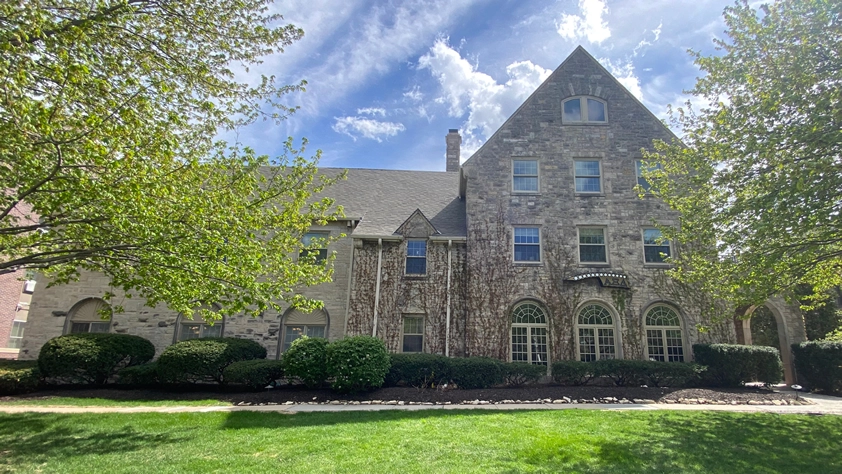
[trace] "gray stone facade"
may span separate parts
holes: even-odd
[[[453,129],[446,137],[447,173],[370,170],[349,170],[347,182],[339,182],[328,191],[345,209],[347,219],[316,230],[344,236],[327,249],[336,253],[333,282],[301,290],[304,294],[323,300],[327,337],[333,341],[347,335],[368,334],[382,338],[392,352],[401,352],[422,335],[414,330],[407,340],[407,318],[423,322],[422,351],[453,356],[483,356],[543,363],[570,359],[614,357],[634,359],[657,358],[654,347],[689,361],[693,342],[737,342],[742,329],[732,310],[687,286],[665,277],[666,264],[646,261],[644,234],[656,224],[677,224],[678,216],[653,196],[639,197],[636,162],[655,139],[672,140],[674,135],[584,50],[579,47],[460,169],[458,165],[461,136]],[[46,340],[68,332],[74,305],[108,291],[106,277],[84,273],[78,283],[50,288],[41,282],[32,302],[20,358],[34,358]],[[139,335],[153,341],[158,353],[176,340],[184,320],[167,309],[145,307],[142,300],[121,298],[119,293],[112,303],[125,309],[113,316],[109,331]],[[264,345],[272,358],[282,353],[286,312],[268,312],[260,317],[232,317],[223,322],[222,335],[252,339]],[[790,381],[788,344],[806,339],[799,309],[776,299],[769,303],[781,326],[782,350]],[[407,259],[413,257],[411,247],[424,250],[424,272],[411,271]],[[680,248],[649,240],[651,261],[665,245],[671,254]],[[663,312],[670,324],[646,324]],[[605,254],[602,262],[594,263],[593,255]],[[571,114],[565,115],[565,102],[570,101]]]

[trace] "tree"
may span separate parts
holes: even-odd
[[[297,294],[295,287],[328,281],[332,267],[313,258],[296,260],[301,237],[313,223],[324,223],[340,212],[330,199],[310,198],[332,182],[316,174],[317,155],[309,160],[288,139],[285,154],[272,160],[256,155],[250,148],[214,141],[217,133],[250,124],[259,118],[280,120],[295,110],[280,104],[280,97],[305,85],[276,85],[273,77],[239,79],[266,54],[281,52],[304,33],[268,11],[268,0],[198,0],[187,2],[152,0],[57,0],[50,2],[2,2],[0,12],[0,189],[0,273],[30,268],[45,272],[57,284],[74,280],[83,269],[108,274],[112,286],[187,314],[217,302],[223,314],[258,312],[284,301],[308,308],[318,304]],[[208,319],[220,317],[203,309],[199,312]]]
[[[800,283],[809,284],[820,294],[842,282],[842,59],[842,4],[832,0],[782,0],[754,10],[743,0],[724,10],[727,39],[715,41],[720,54],[708,57],[694,52],[695,62],[704,74],[690,93],[707,106],[695,113],[689,103],[672,116],[684,134],[681,141],[655,143],[655,151],[644,155],[653,169],[646,173],[655,193],[683,215],[679,227],[662,229],[666,237],[679,242],[681,251],[673,259],[673,276],[683,281],[700,283],[705,290],[734,303],[736,307],[758,304],[774,294],[786,294]]]

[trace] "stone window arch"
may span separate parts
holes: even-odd
[[[597,303],[588,303],[581,308],[577,316],[576,332],[579,360],[588,362],[597,360],[617,358],[617,342],[615,321],[609,309],[604,305]]]
[[[653,306],[646,312],[644,320],[646,340],[646,355],[648,360],[672,362],[681,362],[685,361],[684,352],[684,343],[682,321],[680,316],[674,308],[663,304],[658,304]]]
[[[68,324],[65,332],[69,334],[84,333],[109,333],[113,313],[110,305],[103,300],[98,298],[89,298],[78,302],[71,309],[68,315]]]
[[[545,311],[536,302],[528,301],[517,304],[512,313],[511,338],[511,361],[516,362],[524,362],[539,365],[548,365],[547,320]]]
[[[316,309],[308,313],[297,309],[289,309],[282,319],[281,337],[279,339],[279,353],[286,351],[289,348],[293,341],[303,336],[311,337],[326,338],[329,321],[328,313],[323,309]]]
[[[201,338],[222,337],[224,333],[224,319],[216,321],[211,325],[207,322],[197,313],[193,317],[193,319],[188,318],[183,315],[179,315],[178,322],[176,328],[175,342]],[[211,310],[216,311],[222,308],[214,303]]]

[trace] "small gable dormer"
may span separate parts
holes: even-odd
[[[405,238],[422,238],[426,239],[432,235],[439,235],[441,234],[424,214],[420,209],[416,209],[394,232],[395,235],[401,235]]]

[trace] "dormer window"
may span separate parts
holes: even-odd
[[[600,123],[607,123],[606,103],[601,100],[589,97],[574,97],[568,99],[563,102],[563,114],[562,119],[563,123],[579,123],[583,122]]]

